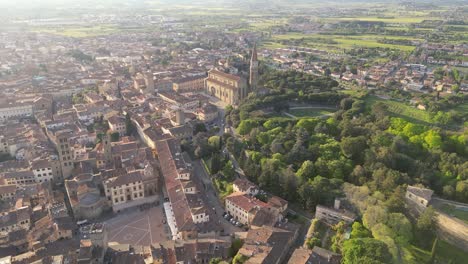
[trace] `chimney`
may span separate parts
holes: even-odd
[[[337,198],[335,198],[334,205],[334,209],[339,210],[340,208],[341,203],[341,199]]]

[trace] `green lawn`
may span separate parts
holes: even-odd
[[[380,98],[376,96],[369,96],[365,99],[366,105],[366,109],[370,111],[373,104],[381,102],[388,106],[388,110],[393,116],[402,118],[409,121],[429,125],[433,124],[431,116],[427,111],[420,110],[403,102],[392,100],[387,100]]]
[[[442,240],[439,240],[437,245],[436,254],[436,259],[441,261],[437,263],[449,263],[450,260],[452,264],[460,264],[467,263],[468,257],[468,252],[465,252],[462,250]]]
[[[297,117],[316,117],[331,114],[335,112],[335,111],[332,110],[327,108],[313,108],[309,109],[292,109],[286,112]]]
[[[260,48],[272,49],[283,48],[286,46],[284,45],[279,43],[273,42],[265,42],[260,45]]]

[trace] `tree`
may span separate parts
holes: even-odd
[[[232,243],[230,248],[229,251],[229,256],[232,257],[236,256],[236,255],[242,246],[243,245],[243,241],[240,239],[236,238]]]
[[[390,195],[386,201],[385,200],[385,204],[390,212],[395,212],[404,213],[405,211],[405,192],[406,192],[403,186],[398,186]]]
[[[252,120],[242,120],[239,125],[237,129],[237,132],[241,135],[245,135],[249,133],[250,133],[251,130],[258,125],[256,121]]]
[[[222,260],[221,258],[214,258],[210,260],[209,264],[220,264]]]
[[[345,239],[344,235],[345,229],[345,223],[342,221],[339,222],[339,223],[332,227],[332,228],[335,232],[335,235],[332,237],[331,242],[332,240],[331,250],[337,253],[341,253],[342,247],[342,245]]]
[[[234,166],[233,165],[231,160],[229,160],[225,165],[222,170],[222,174],[224,175],[226,179],[231,180],[234,178],[235,174]]]
[[[378,240],[371,238],[356,238],[347,240],[343,243],[342,252],[343,257],[341,262],[344,264],[357,264],[355,263],[378,264],[389,263],[392,261],[392,257],[388,250],[386,244]]]
[[[117,132],[112,132],[110,136],[111,142],[118,142],[120,137],[119,133]]]
[[[203,132],[207,132],[207,130],[205,124],[201,122],[198,122],[194,124],[193,129],[193,134],[196,135],[199,133]]]
[[[208,140],[208,142],[212,149],[217,150],[221,149],[221,137],[219,136],[211,136]]]
[[[369,207],[368,207],[364,214],[363,215],[363,223],[365,227],[371,230],[376,224],[381,223],[386,223],[388,218],[388,213],[385,207],[374,205]]]
[[[351,237],[352,238],[366,238],[371,237],[371,232],[367,229],[359,222],[354,222],[352,226]]]
[[[215,174],[218,173],[221,168],[221,159],[219,154],[215,152],[212,156],[210,160],[210,164],[211,174]]]
[[[341,100],[340,104],[340,108],[343,110],[347,110],[351,109],[352,106],[354,101],[352,98],[345,98]]]
[[[357,163],[362,163],[364,156],[364,152],[363,150],[367,148],[366,139],[366,137],[362,136],[358,136],[360,137],[347,137],[343,138],[340,145],[344,155]]]
[[[413,234],[412,230],[412,226],[410,222],[406,217],[406,216],[401,213],[390,213],[386,225],[390,227],[394,236],[395,240],[398,242],[408,242],[412,240]]]
[[[457,200],[458,200],[462,202],[468,202],[468,180],[463,180],[465,181],[461,181],[457,182],[456,186],[455,193]]]
[[[308,239],[307,240],[306,242],[307,248],[312,249],[316,246],[321,246],[321,240],[318,238],[316,237],[312,237]]]
[[[316,126],[320,121],[319,119],[315,118],[302,118],[296,123],[296,127],[305,129],[309,134],[311,134],[313,133]]]
[[[307,161],[304,161],[299,169],[296,174],[298,174],[297,175],[301,181],[302,182],[304,182],[314,177],[315,175],[315,171],[313,162],[309,160],[305,160]]]
[[[237,254],[237,256],[236,254],[232,261],[232,264],[242,264],[250,258],[241,254]]]
[[[418,244],[425,248],[429,248],[431,244],[432,239],[434,238],[435,232],[436,223],[435,222],[435,212],[431,205],[429,207],[424,210],[418,218],[416,224],[416,233],[415,231],[416,240]]]
[[[132,121],[129,113],[127,113],[125,117],[126,132],[127,136],[130,136],[134,134],[136,130],[136,129]]]
[[[297,180],[296,176],[294,172],[291,167],[289,167],[285,169],[283,169],[279,175],[279,182],[281,189],[281,193],[284,198],[288,200],[295,200],[297,195]]]

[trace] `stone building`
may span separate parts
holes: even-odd
[[[69,178],[71,175],[73,169],[74,163],[72,144],[70,139],[73,135],[72,131],[65,130],[63,131],[59,131],[55,133],[56,139],[56,143],[57,151],[59,155],[59,159],[61,163],[61,176],[64,178]]]
[[[250,62],[250,76],[249,83],[251,91],[256,91],[258,87],[258,71],[259,63],[257,57],[257,52],[256,45],[255,43],[252,52],[252,54]]]
[[[337,224],[337,223],[342,221],[349,225],[353,223],[356,219],[356,215],[352,212],[341,208],[341,200],[339,199],[335,199],[334,207],[332,208],[320,205],[317,205],[316,208],[315,218],[326,222],[330,224]]]
[[[203,90],[204,86],[204,81],[206,77],[207,76],[194,76],[192,77],[187,77],[178,79],[173,82],[173,90],[180,93],[189,92],[194,92]]]
[[[416,205],[421,209],[427,208],[432,198],[433,192],[432,190],[424,188],[413,186],[408,186],[407,189],[405,197],[406,197],[407,201],[411,202],[414,205]]]
[[[118,132],[120,137],[122,137],[126,135],[126,130],[127,130],[126,126],[126,122],[125,117],[115,115],[108,118],[108,123],[110,130],[114,132]]]
[[[77,219],[90,219],[99,217],[108,207],[106,199],[100,195],[100,192],[97,185],[94,181],[94,176],[90,174],[81,174],[71,180],[66,180],[65,183],[66,192],[71,205],[74,216]]]
[[[234,105],[238,105],[242,99],[246,97],[248,93],[247,81],[242,77],[222,72],[216,69],[213,69],[208,72],[208,76],[205,80],[205,89],[207,93],[215,97],[228,104]]]

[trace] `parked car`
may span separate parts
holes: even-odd
[[[241,227],[244,225],[242,223],[238,222],[236,224],[237,227]]]

